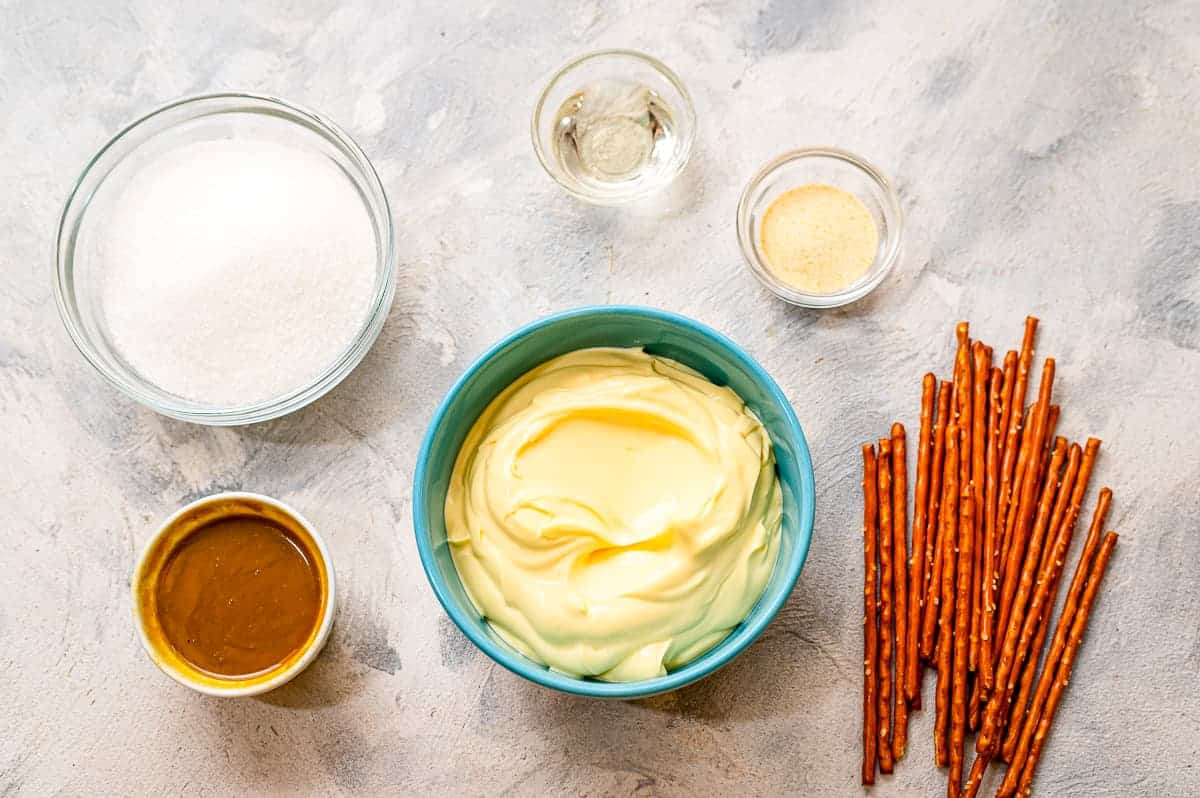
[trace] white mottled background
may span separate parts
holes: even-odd
[[[227,795],[235,793],[481,795],[859,795],[860,608],[859,447],[897,417],[915,429],[921,373],[950,367],[953,322],[965,317],[999,351],[1016,344],[1027,311],[1043,318],[1040,353],[1058,356],[1064,433],[1105,439],[1096,481],[1116,490],[1112,526],[1124,534],[1037,781],[1043,796],[1199,795],[1200,519],[1200,11],[1194,1],[888,3],[883,0],[517,3],[373,2],[126,4],[0,0],[0,530],[0,794]],[[689,314],[730,334],[766,365],[790,395],[811,442],[819,492],[812,555],[788,606],[755,646],[722,673],[678,693],[636,703],[589,703],[540,690],[490,664],[445,619],[420,571],[410,525],[410,483],[418,441],[440,395],[484,347],[519,324],[555,310],[599,302],[639,302]],[[263,426],[223,431],[166,421],[118,396],[73,351],[51,300],[52,237],[59,208],[84,161],[123,123],[179,95],[222,89],[270,92],[319,109],[348,129],[374,160],[391,198],[399,235],[400,278],[395,307],[377,345],[352,377],[312,408]],[[156,671],[137,645],[126,591],[133,556],[158,520],[189,499],[228,487],[262,491],[293,503],[317,523],[331,544],[342,588],[340,617],[327,651],[303,677],[264,699],[214,700],[187,692]],[[792,309],[776,301],[744,270],[732,228],[738,191],[761,162],[792,146],[836,143],[866,155],[896,177],[909,223],[900,268],[869,300],[835,313]],[[697,154],[659,215],[591,208],[568,199],[539,169],[527,137],[528,113],[545,76],[568,57],[601,46],[632,46],[662,57],[695,94],[700,125]],[[910,756],[874,795],[940,795],[943,781],[931,766],[931,711],[915,718]]]

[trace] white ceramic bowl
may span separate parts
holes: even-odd
[[[153,662],[165,673],[180,684],[207,695],[226,697],[252,696],[270,691],[290,681],[312,662],[327,642],[335,613],[335,578],[330,556],[324,542],[310,522],[293,508],[273,498],[249,492],[223,492],[199,499],[181,508],[164,521],[147,543],[138,560],[131,581],[134,620],[142,645]],[[182,540],[208,523],[235,513],[240,509],[249,515],[264,516],[288,527],[291,532],[306,537],[318,559],[317,566],[322,576],[323,602],[317,630],[299,652],[270,671],[245,678],[218,678],[194,668],[175,652],[157,626],[153,605],[154,583],[170,552]]]

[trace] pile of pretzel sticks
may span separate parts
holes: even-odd
[[[907,749],[908,710],[921,708],[924,668],[936,668],[934,750],[936,766],[949,768],[947,796],[977,796],[987,767],[996,760],[1009,764],[996,796],[1029,795],[1040,754],[1066,685],[1118,534],[1102,532],[1113,496],[1107,487],[1100,491],[1087,536],[1057,623],[1051,622],[1066,559],[1101,442],[1090,437],[1083,447],[1055,434],[1060,408],[1051,402],[1055,359],[1045,359],[1035,401],[1025,406],[1038,320],[1028,317],[1020,350],[1010,352],[995,366],[991,347],[970,340],[967,322],[957,324],[957,349],[952,380],[939,382],[933,373],[923,376],[910,547],[908,543],[908,485],[906,431],[899,422],[892,425],[890,437],[862,447],[864,470],[864,674],[862,783],[874,784],[876,770],[890,774]],[[968,731],[977,731],[975,760],[963,785],[964,740]]]

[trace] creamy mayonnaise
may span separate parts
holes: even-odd
[[[634,349],[584,349],[554,359],[525,374],[494,399],[473,426],[459,453],[446,495],[445,518],[453,559],[467,592],[486,620],[506,641],[531,658],[565,674],[632,682],[664,674],[709,650],[743,620],[762,593],[777,559],[781,519],[781,495],[770,438],[760,422],[732,390],[714,385],[681,364]]]

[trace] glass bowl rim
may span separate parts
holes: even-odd
[[[648,186],[617,198],[602,198],[580,190],[561,178],[542,145],[539,134],[539,123],[549,94],[569,72],[587,61],[610,56],[628,57],[644,63],[667,80],[683,99],[683,109],[687,120],[686,135],[682,137],[680,155],[675,159],[679,162],[672,168],[676,176],[685,168],[690,160],[695,139],[696,116],[693,98],[677,74],[657,58],[636,50],[621,48],[609,48],[584,53],[572,59],[558,68],[542,89],[534,106],[530,124],[531,139],[536,156],[544,171],[564,190],[573,197],[595,205],[612,206],[628,204],[655,193],[659,187]]]
[[[573,695],[604,699],[637,699],[673,691],[713,674],[746,650],[774,620],[790,596],[805,565],[814,533],[816,497],[814,468],[805,434],[792,406],[780,386],[754,357],[724,334],[687,316],[655,308],[633,305],[589,305],[554,313],[523,325],[500,339],[477,357],[448,390],[435,411],[421,442],[413,478],[412,505],[413,530],[423,571],[440,605],[460,631],[480,650],[504,668],[540,686]],[[763,604],[768,589],[737,628],[707,652],[663,676],[632,682],[608,682],[573,677],[553,671],[495,641],[467,621],[467,612],[457,604],[439,574],[425,506],[430,482],[429,467],[436,438],[451,407],[483,367],[520,340],[544,329],[575,318],[598,316],[639,316],[679,327],[712,343],[741,363],[778,406],[796,454],[796,468],[799,479],[796,519],[797,537],[791,560],[777,562],[785,588],[772,600]]]
[[[847,150],[830,146],[812,146],[787,151],[767,162],[747,182],[737,205],[736,230],[743,257],[750,270],[761,283],[778,297],[794,305],[817,309],[835,308],[857,301],[872,292],[894,268],[901,250],[904,218],[898,195],[890,179],[870,161]],[[882,254],[878,255],[865,275],[847,288],[831,293],[814,293],[802,291],[785,284],[774,275],[760,257],[755,242],[755,231],[751,229],[751,207],[763,183],[778,170],[797,161],[808,159],[831,159],[840,161],[858,171],[877,187],[881,195],[884,214],[889,221]]]
[[[54,296],[59,315],[77,351],[110,384],[126,396],[159,413],[178,420],[214,426],[230,426],[256,423],[284,416],[314,402],[342,381],[360,362],[379,335],[394,298],[396,264],[394,223],[385,189],[369,158],[348,133],[324,116],[304,106],[271,95],[242,91],[225,91],[184,96],[160,106],[134,119],[109,138],[89,159],[75,179],[60,214],[54,240]],[[325,139],[348,156],[359,178],[378,198],[381,207],[378,215],[369,207],[363,207],[373,227],[385,239],[382,263],[375,261],[381,275],[363,320],[346,349],[316,376],[287,393],[249,404],[224,407],[203,406],[189,401],[169,401],[158,396],[167,392],[127,370],[113,368],[106,363],[76,317],[73,275],[75,230],[67,230],[73,212],[77,212],[76,229],[83,218],[99,184],[83,197],[80,192],[100,160],[113,148],[143,130],[143,126],[165,114],[189,106],[201,107],[224,102],[249,104],[245,107],[224,108],[221,113],[267,113],[292,125],[301,126]],[[145,141],[181,123],[207,114],[173,122],[162,130],[150,132]]]

